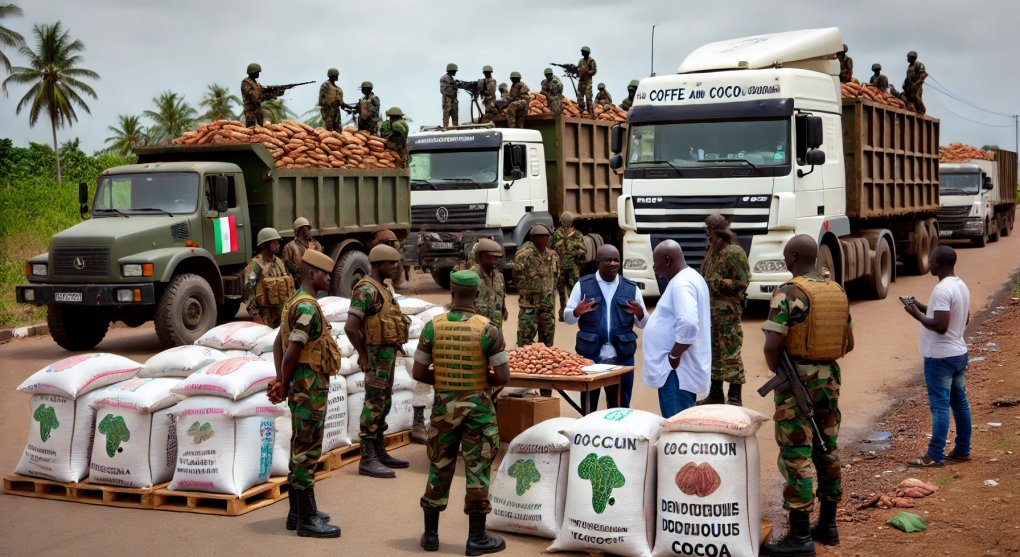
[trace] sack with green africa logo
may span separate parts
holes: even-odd
[[[911,533],[926,530],[928,526],[924,518],[916,514],[904,511],[901,511],[886,523],[906,533]]]

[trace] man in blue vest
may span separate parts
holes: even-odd
[[[596,255],[597,273],[583,277],[574,285],[563,313],[564,321],[568,324],[578,323],[579,329],[576,338],[575,352],[597,363],[632,366],[637,345],[637,337],[633,326],[643,328],[649,316],[642,296],[635,283],[619,275],[620,265],[620,254],[616,247],[606,244],[599,248]],[[629,408],[633,386],[634,374],[632,370],[621,377],[620,406]],[[597,389],[589,392],[587,397],[582,397],[582,408],[585,413],[596,410],[601,392]],[[607,387],[607,406],[613,407],[617,398],[617,387]]]

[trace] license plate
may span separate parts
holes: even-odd
[[[453,249],[453,242],[434,242],[430,244],[431,249],[440,250]]]
[[[952,237],[953,233],[951,230],[940,230],[939,233],[939,237],[943,238]]]
[[[55,295],[55,302],[83,302],[83,297],[82,293],[78,292],[56,292]]]
[[[775,291],[778,285],[762,285],[758,288],[760,288],[760,292],[765,293],[771,293]]]

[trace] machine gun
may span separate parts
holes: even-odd
[[[277,98],[283,95],[288,90],[295,87],[315,83],[314,81],[310,81],[306,82],[294,83],[279,85],[262,86],[263,100],[269,100]]]
[[[823,451],[829,452],[830,448],[826,444],[814,416],[814,410],[807,390],[800,378],[798,372],[785,348],[780,348],[778,365],[775,376],[757,390],[758,394],[763,397],[773,390],[780,389],[790,389],[803,416],[809,420],[816,438]]]
[[[484,78],[472,81],[454,80],[453,84],[455,88],[467,91],[471,96],[472,101],[471,112],[471,117],[473,122],[479,121],[484,112],[479,102],[479,98],[484,88]],[[479,116],[476,117],[476,109]]]
[[[563,64],[550,62],[551,65],[562,68],[565,76],[569,78],[575,93],[575,99],[577,96],[577,92],[575,80],[580,78],[579,73],[579,67],[575,64],[565,63]]]

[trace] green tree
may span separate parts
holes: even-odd
[[[85,48],[83,41],[73,40],[59,22],[53,25],[35,25],[33,31],[36,41],[36,51],[23,44],[18,51],[29,60],[29,67],[13,67],[10,76],[3,82],[2,89],[6,93],[8,83],[31,86],[18,103],[15,113],[20,114],[24,107],[29,106],[29,122],[31,127],[37,123],[41,114],[45,112],[50,120],[54,149],[56,153],[56,176],[59,184],[62,178],[59,149],[56,132],[58,127],[69,126],[77,120],[76,105],[89,114],[90,110],[82,95],[97,99],[96,92],[81,79],[99,79],[97,72],[76,66],[83,60],[80,54]]]
[[[314,128],[323,128],[323,120],[321,116],[320,108],[317,104],[316,106],[300,115],[300,117],[304,123]]]
[[[241,100],[235,95],[231,95],[228,88],[218,84],[212,84],[208,86],[205,94],[200,102],[200,107],[205,108],[205,112],[200,119],[211,121],[223,119],[236,119],[237,115],[232,108],[234,104],[241,105]]]
[[[145,128],[141,125],[139,116],[118,115],[118,126],[108,126],[108,128],[114,135],[110,137],[106,138],[105,142],[108,146],[109,152],[123,156],[130,156],[136,147],[147,144],[148,142],[148,136]]]
[[[265,120],[272,123],[279,123],[284,120],[293,120],[298,115],[288,108],[281,99],[274,99],[272,100],[263,102],[262,106]]]
[[[16,49],[20,49],[24,44],[24,38],[19,33],[0,25],[0,45]],[[22,16],[23,12],[21,8],[14,4],[0,4],[0,21],[13,16]],[[0,52],[0,60],[8,73],[10,72],[12,68],[9,59],[1,49]]]
[[[195,124],[197,114],[196,110],[185,101],[183,96],[169,90],[152,99],[157,110],[147,110],[142,113],[154,123],[149,129],[150,140],[158,141],[168,141],[181,136],[184,131]]]

